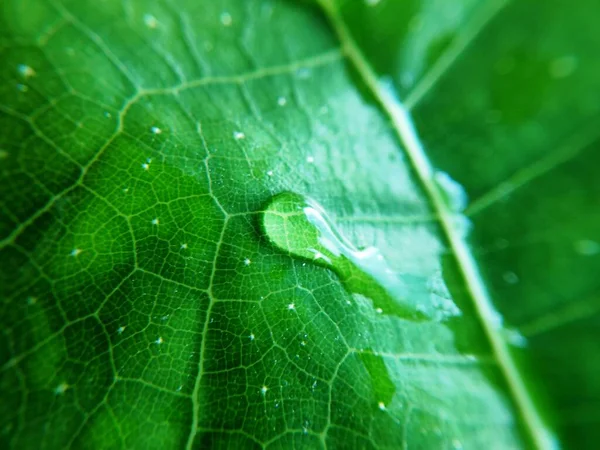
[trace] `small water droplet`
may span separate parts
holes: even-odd
[[[506,283],[511,284],[516,284],[519,282],[519,278],[515,273],[511,271],[508,271],[503,274],[503,278]]]
[[[36,73],[34,69],[29,66],[25,64],[19,64],[17,68],[19,72],[22,77],[27,78],[34,76],[35,76]]]
[[[569,55],[554,59],[550,64],[549,70],[551,77],[556,79],[565,78],[571,75],[577,68],[578,60],[575,56]]]
[[[506,327],[501,330],[501,333],[507,343],[515,347],[524,348],[528,345],[527,338],[517,330],[513,328]]]
[[[432,304],[426,278],[391,271],[378,249],[372,247],[357,249],[343,236],[320,205],[314,201],[296,193],[284,192],[273,197],[263,212],[261,223],[263,230],[273,245],[290,254],[326,267],[336,272],[345,288],[350,293],[359,295],[371,300],[376,311],[414,320],[429,318],[442,319],[448,317],[447,309]]]
[[[306,79],[310,77],[312,73],[311,69],[307,67],[300,67],[296,72],[298,78],[302,79]]]
[[[220,18],[221,23],[225,26],[230,26],[232,23],[232,17],[230,13],[225,11],[221,13]]]
[[[591,240],[583,239],[575,242],[574,246],[576,252],[584,256],[592,256],[600,253],[600,243]]]
[[[143,18],[145,25],[149,28],[153,29],[157,27],[158,26],[158,22],[156,18],[151,14],[145,14]]]
[[[464,189],[459,183],[454,180],[445,172],[437,171],[434,176],[434,180],[443,195],[445,201],[452,211],[457,212],[463,212],[468,203],[468,198]]]

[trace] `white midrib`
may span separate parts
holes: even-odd
[[[425,153],[409,114],[393,95],[381,86],[375,73],[367,62],[330,0],[319,0],[320,5],[329,19],[337,35],[348,58],[391,119],[397,134],[404,145],[408,156],[437,214],[457,261],[483,327],[506,380],[515,403],[533,442],[538,449],[552,449],[557,447],[556,440],[552,432],[543,421],[520,375],[515,362],[504,339],[499,332],[497,323],[499,317],[493,306],[489,295],[484,285],[473,257],[461,235],[454,225],[453,213],[446,205],[433,179],[433,169]]]

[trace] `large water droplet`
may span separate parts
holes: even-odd
[[[322,208],[314,201],[301,195],[289,192],[275,195],[262,214],[262,229],[273,244],[289,254],[306,259],[335,271],[347,291],[353,294],[358,294],[371,300],[377,313],[390,314],[414,320],[419,320],[428,318],[437,320],[461,313],[457,308],[440,308],[432,303],[426,277],[395,273],[389,267],[379,251],[373,247],[358,250],[343,236]]]

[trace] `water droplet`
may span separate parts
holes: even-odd
[[[524,348],[528,345],[527,338],[516,329],[506,327],[501,330],[502,337],[503,336],[507,343],[515,347]]]
[[[600,243],[590,240],[584,239],[578,241],[574,243],[575,250],[580,254],[586,256],[592,256],[600,253]]]
[[[27,65],[23,64],[19,64],[17,68],[19,72],[22,77],[27,78],[34,76],[35,76],[36,73],[34,69]]]
[[[145,14],[143,18],[145,25],[149,28],[153,29],[157,27],[158,26],[158,22],[156,18],[153,15],[149,14]]]
[[[65,382],[64,382],[55,387],[54,390],[54,394],[57,395],[62,395],[71,387]]]
[[[508,271],[503,274],[503,278],[506,283],[511,284],[516,284],[519,282],[519,278],[515,273],[511,271]]]
[[[312,73],[311,69],[307,67],[300,67],[296,72],[298,78],[302,79],[306,79],[310,77]]]
[[[570,55],[554,59],[550,64],[549,71],[551,76],[556,79],[565,78],[571,75],[576,69],[578,64],[578,59],[574,56]]]
[[[230,26],[232,23],[232,18],[231,14],[227,12],[223,12],[222,14],[221,12],[220,19],[221,23],[225,26]]]
[[[290,254],[326,267],[336,272],[347,291],[371,300],[376,311],[414,320],[429,318],[442,319],[448,317],[450,309],[437,306],[431,302],[427,281],[425,277],[397,273],[391,270],[378,250],[373,247],[357,249],[342,235],[321,206],[314,201],[301,195],[289,192],[284,192],[273,197],[263,212],[261,226],[273,245]]]
[[[462,212],[466,207],[468,203],[468,198],[464,189],[459,183],[454,180],[445,172],[437,171],[434,176],[434,180],[443,195],[445,201],[452,211],[457,212]]]

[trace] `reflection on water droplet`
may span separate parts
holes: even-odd
[[[376,311],[414,320],[429,318],[439,320],[461,313],[450,300],[432,302],[432,292],[426,277],[397,273],[391,270],[378,250],[373,247],[358,250],[342,235],[320,205],[312,200],[298,194],[287,192],[274,196],[262,214],[262,229],[273,244],[284,251],[326,267],[336,272],[348,292],[362,296],[371,300]]]
[[[453,212],[461,212],[465,209],[468,203],[468,198],[464,189],[459,183],[454,180],[445,172],[437,171],[434,176],[434,180],[438,187],[441,191],[447,204]]]

